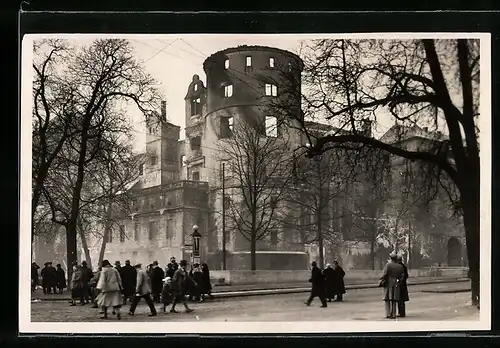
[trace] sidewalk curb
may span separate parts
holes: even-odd
[[[252,290],[230,291],[212,293],[214,298],[228,298],[241,297],[258,296],[284,294],[305,293],[312,291],[310,287],[298,287],[294,288],[286,288],[268,289]],[[408,282],[408,286],[420,285],[441,284],[453,283],[468,282],[469,278],[451,278],[449,279],[444,279]],[[377,284],[370,283],[370,284],[345,285],[346,290],[357,290],[378,288]],[[36,302],[47,302],[70,301],[70,298],[66,297],[62,297],[60,298],[43,299]],[[445,292],[443,291],[424,291],[427,292]],[[462,289],[462,293],[466,291]],[[456,290],[451,292],[457,292]]]
[[[240,291],[220,293],[213,293],[214,298],[222,298],[241,297],[256,296],[271,295],[284,294],[305,293],[310,292],[312,288],[309,287],[305,288],[299,288],[277,289],[255,290]],[[442,279],[444,280],[428,281],[417,281],[409,283],[408,282],[408,286],[423,285],[438,284],[455,283],[466,282],[470,279]],[[372,289],[379,288],[379,286],[375,284],[361,284],[357,285],[345,285],[346,290],[351,290]]]

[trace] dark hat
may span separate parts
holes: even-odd
[[[120,261],[115,261],[115,265],[120,265]]]
[[[61,264],[57,264],[56,267],[61,267]]]
[[[152,265],[155,266],[159,265],[158,264],[158,261],[153,261]]]
[[[52,264],[52,262],[45,262],[44,265],[46,266]]]
[[[126,260],[125,263],[126,264],[130,264],[130,260]]]
[[[170,261],[174,261],[177,259],[175,257],[171,257],[170,260]]]
[[[313,266],[316,266],[317,265],[316,261],[314,261],[310,264]]]
[[[181,265],[179,266],[186,266],[187,265],[187,261],[185,260],[181,260],[179,264]]]
[[[103,260],[102,263],[102,267],[109,266],[111,265],[109,261],[107,260]]]
[[[141,265],[143,264],[139,263],[135,265],[134,264],[134,268],[140,268],[143,266]]]

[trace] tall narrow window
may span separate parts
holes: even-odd
[[[134,237],[135,241],[140,241],[140,225],[139,223],[135,223],[134,226]]]
[[[224,63],[225,69],[229,69],[230,64],[229,63],[229,59],[226,59]]]
[[[125,227],[124,225],[120,225],[120,241],[121,243],[125,242]]]
[[[166,233],[165,238],[166,236],[167,245],[171,245],[174,237],[174,235],[173,220],[170,218],[169,217],[166,221]]]
[[[277,87],[276,85],[266,84],[265,87],[265,95],[268,96],[277,96]]]
[[[200,174],[197,170],[196,172],[193,172],[192,175],[192,180],[195,181],[200,181]]]
[[[229,117],[228,120],[228,127],[231,132],[233,131],[234,121],[233,117]]]
[[[198,89],[198,84],[195,84],[194,87],[194,91],[197,91]]]
[[[270,116],[266,116],[265,124],[266,130],[266,136],[269,137],[277,137],[277,121],[276,117]]]
[[[201,99],[199,98],[195,99],[194,98],[191,102],[191,116],[198,115],[202,114],[201,113]]]
[[[144,164],[140,164],[139,169],[139,174],[142,175],[144,174]]]
[[[270,231],[270,241],[271,245],[276,246],[278,243],[278,231],[274,229]]]
[[[157,226],[156,221],[150,221],[149,224],[149,240],[153,240],[156,239],[157,235]]]
[[[231,97],[233,94],[233,85],[226,85],[228,86],[224,86],[224,97]]]
[[[246,67],[251,67],[252,65],[252,58],[251,56],[247,56],[246,59]]]
[[[275,64],[274,58],[272,57],[270,57],[269,60],[269,66],[270,68],[274,68]]]
[[[186,165],[186,156],[184,155],[182,156],[181,157],[181,163],[182,167],[185,167]]]

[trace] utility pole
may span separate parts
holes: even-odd
[[[226,270],[226,218],[226,205],[225,184],[225,164],[223,161],[222,166],[222,243],[223,265],[223,270]]]

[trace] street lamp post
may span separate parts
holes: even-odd
[[[192,238],[193,252],[193,262],[194,264],[198,263],[199,265],[200,261],[200,249],[201,235],[198,230],[198,226],[194,224],[193,228],[193,232],[191,236]]]

